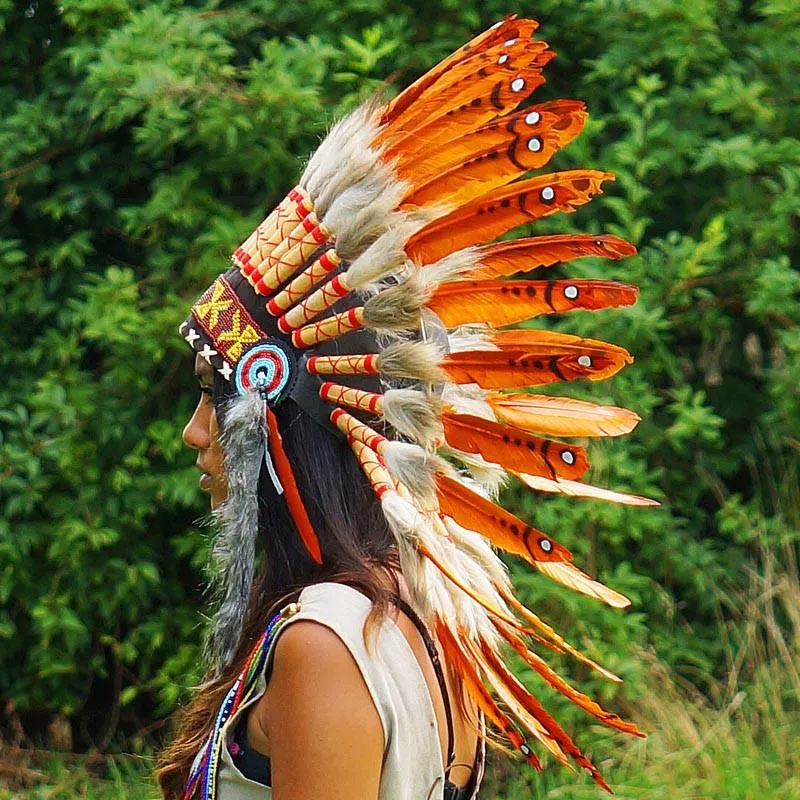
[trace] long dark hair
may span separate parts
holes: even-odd
[[[275,409],[286,453],[295,473],[296,482],[321,545],[323,564],[318,566],[307,553],[283,499],[276,492],[264,468],[259,479],[259,523],[258,564],[237,650],[231,664],[220,674],[205,681],[178,716],[176,734],[160,756],[157,778],[165,800],[180,800],[191,764],[210,732],[220,704],[243,667],[246,658],[274,611],[297,596],[303,587],[326,580],[350,584],[368,596],[373,604],[368,621],[368,631],[383,619],[399,591],[398,578],[399,562],[393,539],[376,498],[347,443],[305,413],[289,399]],[[224,429],[224,407],[232,388],[216,374],[214,400],[221,428]]]

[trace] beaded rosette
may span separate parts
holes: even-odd
[[[288,398],[346,440],[380,502],[395,539],[415,607],[436,632],[448,660],[496,733],[538,768],[541,764],[529,743],[533,739],[561,763],[577,762],[605,787],[598,770],[506,666],[500,652],[507,645],[546,682],[609,727],[639,735],[635,726],[601,707],[554,672],[535,650],[544,648],[571,655],[611,680],[620,680],[573,647],[516,598],[496,548],[520,557],[547,578],[620,609],[630,601],[577,568],[568,548],[496,504],[492,498],[509,476],[536,491],[645,507],[655,501],[585,483],[589,462],[585,447],[560,439],[617,436],[633,430],[639,418],[629,410],[526,390],[555,383],[609,378],[633,360],[625,348],[605,342],[518,324],[541,316],[628,306],[637,301],[637,287],[609,280],[528,278],[526,274],[589,255],[617,260],[636,252],[632,244],[612,235],[559,234],[498,241],[509,230],[559,212],[570,213],[588,202],[613,175],[592,168],[540,173],[555,153],[579,135],[588,113],[577,99],[527,103],[553,54],[544,41],[531,38],[538,24],[510,16],[448,57],[382,108],[367,103],[336,124],[311,159],[298,184],[233,254],[233,266],[201,296],[180,331],[186,340],[245,399],[257,393],[265,403],[266,462],[273,460],[282,488],[291,484],[291,464],[281,472],[280,434],[270,410]],[[325,556],[302,514],[302,497],[286,498],[310,555],[319,562]],[[371,377],[371,390],[357,383]]]

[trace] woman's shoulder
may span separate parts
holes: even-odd
[[[302,605],[296,621],[285,627],[275,646],[273,669],[266,694],[253,710],[268,738],[270,756],[273,767],[273,786],[291,775],[291,792],[304,797],[331,796],[376,796],[380,779],[384,737],[381,720],[359,667],[350,650],[335,631],[313,619],[301,618]]]
[[[341,607],[351,610],[357,608],[368,612],[371,607],[371,600],[359,590],[348,584],[330,581],[326,581],[308,585],[301,590],[298,600],[298,604],[301,611],[319,613],[334,612]]]

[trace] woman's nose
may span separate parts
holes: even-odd
[[[192,449],[203,450],[208,449],[211,443],[209,427],[211,408],[211,403],[204,402],[204,398],[201,398],[192,416],[183,431],[182,437],[185,444]]]

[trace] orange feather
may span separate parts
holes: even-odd
[[[480,267],[468,277],[487,279],[509,276],[521,272],[527,272],[539,267],[545,267],[587,256],[596,256],[610,258],[616,260],[637,253],[635,246],[620,238],[610,235],[565,234],[548,236],[524,238],[492,244],[479,248]]]
[[[446,412],[442,417],[447,444],[456,449],[467,453],[478,454],[487,460],[499,464],[506,469],[549,478],[561,477],[576,479],[585,473],[589,465],[584,449],[551,440],[531,436],[520,429],[471,415]]]
[[[499,327],[514,324],[544,314],[568,312],[574,310],[593,310],[631,305],[637,301],[639,291],[636,286],[610,281],[594,280],[511,281],[501,280],[463,280],[441,284],[427,304],[448,328],[472,322],[482,322]]]
[[[584,711],[615,730],[644,738],[644,734],[640,731],[634,723],[622,720],[617,714],[605,710],[594,700],[572,686],[559,675],[539,656],[528,649],[522,639],[509,631],[509,635],[505,637],[520,656],[531,667],[552,687]]]
[[[481,642],[481,651],[490,667],[513,693],[515,698],[525,707],[528,712],[538,720],[564,751],[574,759],[577,764],[588,771],[596,783],[610,793],[611,789],[602,777],[598,769],[580,750],[569,736],[553,718],[507,668],[503,662],[487,643]]]
[[[626,434],[633,430],[641,419],[638,415],[627,409],[611,406],[603,406],[570,398],[518,393],[507,394],[489,393],[485,399],[500,420],[522,429],[538,433],[564,437],[576,436],[581,437],[616,436]]]
[[[526,108],[508,117],[495,120],[456,140],[447,142],[434,154],[424,151],[424,159],[413,162],[413,166],[398,164],[398,175],[413,187],[402,201],[407,204],[421,206],[431,202],[457,204],[465,197],[474,197],[516,179],[524,173],[545,166],[556,152],[565,146],[579,134],[587,117],[584,104],[578,101],[557,100],[552,102]]]
[[[622,679],[603,667],[580,651],[565,640],[552,628],[517,599],[513,592],[495,582],[495,587],[500,595],[511,607],[543,633],[550,640],[546,642],[546,646],[560,653],[567,653],[597,672],[610,681],[621,684]],[[493,624],[505,638],[512,633],[507,630],[502,621],[493,620]],[[541,643],[541,639],[537,636],[536,640]]]
[[[496,238],[514,227],[549,215],[559,211],[571,212],[601,192],[601,183],[606,180],[613,180],[613,174],[594,170],[573,170],[565,172],[546,174],[500,187],[431,222],[409,240],[405,250],[413,260],[420,264],[431,263],[454,251]]]
[[[446,142],[437,148],[426,148],[421,154],[401,153],[395,167],[398,177],[414,186],[416,191],[432,179],[455,168],[460,168],[474,159],[485,158],[497,165],[497,157],[487,154],[507,150],[511,145],[516,151],[520,142],[526,145],[521,155],[527,159],[536,159],[537,167],[545,164],[556,149],[564,146],[580,132],[587,116],[584,103],[576,100],[555,100],[525,108],[507,116],[496,119],[464,135]],[[543,148],[527,147],[527,140],[534,135],[540,137]]]
[[[387,126],[400,116],[418,97],[447,73],[479,52],[501,42],[516,38],[528,38],[539,27],[537,21],[526,19],[519,19],[514,14],[506,16],[503,20],[484,31],[440,62],[410,85],[387,104],[381,115],[380,124]]]
[[[555,54],[547,48],[547,42],[519,38],[478,53],[457,65],[424,92],[402,116],[380,133],[376,143],[384,145],[386,157],[403,159],[425,147],[431,147],[438,141],[447,140],[475,129],[497,117],[511,112],[536,89],[544,83],[542,70]]]
[[[467,529],[479,532],[491,541],[496,547],[521,557],[534,566],[541,562],[572,562],[572,555],[568,549],[499,506],[474,492],[459,482],[447,476],[440,474],[436,477],[440,510]]]
[[[497,331],[488,339],[498,350],[470,350],[452,353],[444,358],[440,365],[455,383],[476,383],[483,388],[494,389],[543,385],[559,381],[568,381],[583,378],[595,381],[610,377],[633,360],[627,351],[617,346],[595,340],[548,331]]]
[[[532,490],[566,495],[564,496],[592,499],[624,505],[643,507],[655,507],[661,504],[656,501],[648,498],[610,490],[591,485],[569,480],[553,479],[527,474],[519,473],[518,477]]]
[[[520,727],[529,733],[552,753],[563,766],[572,769],[567,755],[556,740],[542,723],[539,711],[541,707],[534,698],[533,702],[536,708],[531,709],[531,702],[519,702],[523,698],[516,696],[506,679],[492,668],[485,658],[481,648],[485,641],[482,636],[478,642],[471,640],[465,641],[466,648],[474,660],[479,666],[489,685],[488,687],[497,697]]]
[[[447,662],[461,678],[465,687],[490,722],[505,735],[511,744],[525,756],[527,761],[536,769],[541,771],[541,764],[536,756],[530,749],[509,718],[499,707],[484,684],[472,661],[484,664],[482,657],[476,659],[473,651],[471,660],[463,651],[461,645],[447,625],[437,620],[436,630],[437,638],[443,649]],[[462,642],[469,643],[468,633],[460,637]]]

